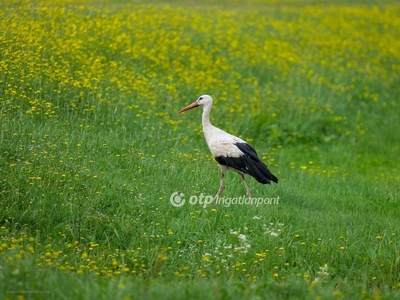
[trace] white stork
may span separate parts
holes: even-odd
[[[246,188],[247,195],[251,200],[251,195],[250,190],[243,174],[248,174],[254,177],[259,182],[263,184],[270,184],[271,181],[278,183],[278,179],[270,172],[268,168],[259,158],[254,148],[243,140],[224,131],[212,125],[209,118],[213,100],[212,96],[206,95],[201,95],[196,101],[182,109],[177,113],[181,113],[191,109],[203,105],[202,121],[203,131],[207,145],[215,159],[219,164],[221,171],[220,186],[214,200],[215,202],[224,189],[224,183],[225,171],[230,170],[235,171],[240,174]]]

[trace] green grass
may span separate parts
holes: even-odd
[[[392,299],[399,296],[400,281],[399,226],[399,114],[399,6],[392,2],[359,1],[347,6],[340,0],[329,6],[305,1],[235,3],[208,3],[194,7],[190,2],[156,3],[145,6],[121,2],[117,4],[63,3],[52,4],[7,2],[0,14],[0,297],[6,299],[143,299],[255,299],[268,297],[274,299]],[[266,187],[248,177],[253,196],[257,198],[279,198],[279,205],[189,205],[190,196],[215,195],[219,185],[219,169],[209,153],[201,132],[201,110],[197,109],[178,115],[177,111],[207,92],[215,101],[211,116],[215,125],[250,142],[280,182]],[[224,199],[244,196],[245,189],[239,176],[228,172]],[[174,192],[183,193],[186,203],[181,207],[171,206],[170,197]]]

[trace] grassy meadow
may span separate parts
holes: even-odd
[[[0,299],[375,299],[393,299],[400,296],[400,6],[396,1],[315,1],[299,0],[277,1],[187,1],[78,1],[9,1],[0,2]],[[278,184],[265,186],[247,178],[254,198],[279,198],[279,203],[259,205],[210,205],[190,204],[190,198],[215,194],[219,186],[219,170],[204,141],[201,126],[201,108],[177,115],[178,110],[197,99],[201,94],[211,94],[215,100],[211,116],[213,124],[251,143],[279,180]],[[245,196],[245,189],[239,176],[228,172],[223,200]],[[180,207],[172,206],[170,198],[175,192],[186,202]]]

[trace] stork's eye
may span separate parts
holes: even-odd
[[[203,97],[199,97],[198,101],[204,100],[203,99]]]

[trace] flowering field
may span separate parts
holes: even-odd
[[[400,6],[391,1],[346,5],[340,3],[309,5],[307,1],[241,1],[197,4],[177,0],[171,7],[158,1],[144,5],[124,2],[56,1],[6,1],[0,4],[0,295],[3,299],[46,299],[50,298],[99,299],[171,298],[234,299],[265,297],[277,298],[368,299],[393,298],[400,295],[400,233],[398,224],[400,197]],[[219,186],[219,171],[205,144],[202,134],[199,109],[180,115],[176,112],[202,94],[210,94],[214,97],[213,124],[250,142],[279,179],[279,185],[263,186],[249,178],[253,196],[280,200],[272,205],[202,205],[190,202],[191,196],[213,195]],[[224,196],[231,200],[245,194],[239,175],[228,174]],[[173,193],[183,194],[187,202],[181,207],[171,206],[170,197]]]

